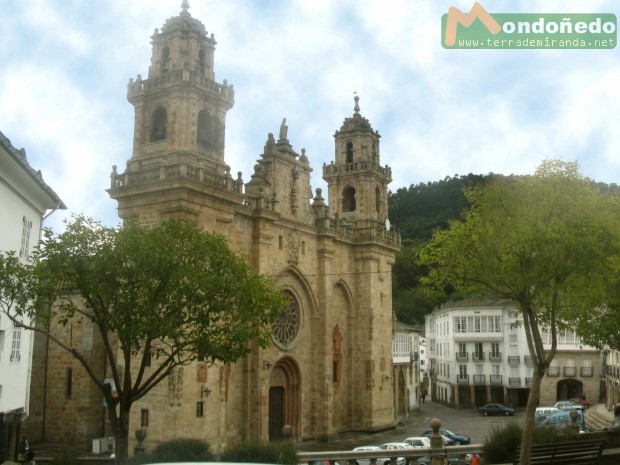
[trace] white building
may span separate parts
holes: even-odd
[[[533,368],[523,326],[519,322],[519,313],[514,305],[505,301],[497,302],[462,301],[445,305],[426,316],[426,337],[428,344],[428,355],[431,372],[431,392],[433,400],[457,407],[472,408],[491,402],[522,406],[526,405],[533,378]],[[558,335],[558,344],[555,358],[544,379],[541,388],[541,405],[552,404],[556,401],[578,396],[587,393],[591,401],[598,401],[600,377],[600,355],[596,349],[582,345],[573,332],[563,332]],[[550,334],[543,330],[542,334],[546,349],[550,348]]]
[[[397,418],[408,417],[413,409],[417,408],[420,395],[420,380],[419,376],[420,370],[419,365],[420,341],[422,338],[422,330],[413,326],[399,322],[395,322],[395,330],[393,338],[392,356],[394,388],[394,410]]]
[[[0,252],[14,251],[21,260],[26,261],[39,240],[44,219],[55,210],[66,208],[62,201],[43,180],[40,172],[33,169],[27,162],[25,149],[17,150],[11,144],[10,140],[0,132],[0,225]],[[33,337],[31,333],[15,327],[6,314],[0,313],[0,461],[13,455],[20,433],[20,424],[28,414]]]

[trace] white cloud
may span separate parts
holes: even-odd
[[[443,49],[440,44],[440,17],[453,5],[468,11],[472,0],[416,2],[402,0],[253,2],[245,0],[192,0],[190,11],[217,39],[215,70],[217,81],[227,80],[235,86],[236,104],[227,117],[226,161],[248,181],[269,132],[277,133],[281,118],[287,117],[290,139],[296,151],[305,146],[313,169],[313,188],[322,187],[321,164],[333,160],[333,134],[353,111],[353,92],[359,93],[362,113],[381,134],[382,163],[392,165],[394,180],[390,189],[466,173],[531,173],[543,158],[561,156],[568,160],[579,159],[584,173],[603,182],[620,182],[620,162],[617,151],[620,64],[616,50],[517,50],[460,51]],[[126,99],[127,78],[149,73],[152,32],[181,11],[181,0],[84,2],[54,2],[47,0],[9,0],[0,19],[3,36],[0,51],[4,71],[0,76],[0,130],[19,147],[26,147],[30,162],[73,211],[84,212],[116,225],[115,203],[106,193],[112,163],[122,170],[132,151],[133,109]],[[522,2],[512,1],[484,5],[490,12],[619,12],[615,2],[601,0],[584,5],[557,0]]]

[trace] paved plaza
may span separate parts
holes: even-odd
[[[344,433],[338,439],[328,442],[320,442],[312,441],[298,443],[298,451],[309,451],[350,450],[355,447],[365,445],[380,445],[387,442],[400,441],[411,436],[418,436],[426,430],[430,428],[429,423],[432,418],[439,418],[442,423],[442,427],[460,435],[470,436],[473,444],[481,444],[494,425],[500,425],[514,421],[522,422],[524,418],[524,410],[518,410],[514,417],[492,416],[488,417],[482,416],[472,409],[454,409],[427,400],[418,410],[412,411],[411,416],[393,429],[374,434],[362,433]]]

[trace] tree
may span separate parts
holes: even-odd
[[[453,286],[465,295],[481,297],[501,297],[513,301],[520,311],[534,368],[533,380],[527,405],[523,439],[521,445],[521,465],[529,465],[535,410],[539,399],[542,379],[556,352],[558,330],[569,326],[580,314],[600,305],[602,297],[592,294],[589,289],[619,255],[618,238],[620,212],[614,199],[598,191],[589,180],[579,174],[577,163],[549,160],[542,163],[533,176],[500,178],[468,192],[472,206],[465,215],[464,221],[453,221],[447,230],[439,231],[423,251],[422,260],[430,269],[428,281],[436,287]],[[545,351],[541,334],[541,326],[549,326],[552,337],[550,349]]]
[[[186,365],[197,359],[230,363],[248,354],[252,341],[265,348],[270,338],[270,323],[285,303],[283,295],[267,277],[261,276],[240,257],[230,251],[224,238],[204,232],[194,223],[187,221],[165,222],[151,229],[129,222],[118,228],[108,228],[91,219],[78,217],[67,224],[66,231],[58,235],[46,231],[46,240],[40,247],[34,263],[20,267],[2,267],[2,296],[13,288],[9,277],[18,273],[33,278],[24,281],[31,284],[20,290],[19,305],[13,305],[12,320],[19,326],[42,333],[71,353],[79,361],[105,398],[115,438],[116,464],[126,464],[128,453],[129,418],[132,404],[145,395],[179,366]],[[46,322],[64,325],[77,320],[89,320],[99,333],[108,366],[116,388],[116,394],[96,373],[84,353],[53,335]],[[38,324],[30,325],[22,323],[21,315],[29,315]],[[144,370],[152,358],[155,366],[149,370]],[[28,306],[25,302],[36,298],[36,305]]]

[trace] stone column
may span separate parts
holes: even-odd
[[[431,465],[443,465],[443,460],[442,456],[443,450],[443,439],[439,431],[441,426],[441,422],[438,418],[434,418],[430,421],[430,425],[432,429],[432,432],[430,436],[431,450]]]

